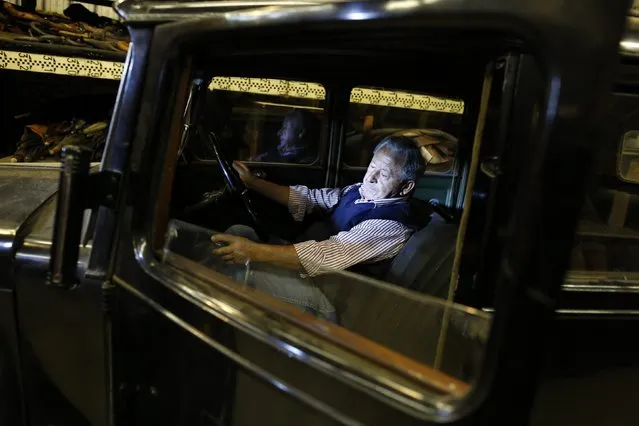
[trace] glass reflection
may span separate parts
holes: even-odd
[[[177,220],[171,220],[167,232],[163,260],[170,264],[172,255],[178,255],[233,279],[234,285],[254,290],[311,314],[377,344],[396,352],[402,356],[436,368],[446,374],[470,384],[478,377],[481,362],[490,328],[490,317],[486,314],[469,307],[448,303],[442,300],[357,274],[343,271],[332,271],[310,278],[286,269],[263,263],[248,261],[242,265],[225,263],[221,257],[214,254],[221,245],[211,240],[218,232]],[[312,291],[324,303],[311,308],[289,294],[283,293],[282,288],[290,292],[301,291]],[[210,297],[201,292],[201,297]],[[213,274],[211,280],[216,281]]]

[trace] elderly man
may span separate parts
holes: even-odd
[[[363,182],[340,189],[310,189],[304,186],[286,187],[256,178],[243,163],[234,162],[234,167],[248,187],[286,206],[296,220],[301,221],[306,214],[316,211],[327,213],[327,220],[319,226],[312,226],[297,244],[260,244],[251,228],[236,225],[224,234],[215,235],[212,240],[227,244],[213,252],[229,263],[244,264],[249,260],[263,266],[253,272],[249,284],[287,302],[295,304],[319,316],[335,320],[334,309],[311,278],[330,271],[358,268],[360,272],[380,278],[392,259],[399,253],[418,226],[418,218],[413,217],[408,201],[425,167],[424,160],[413,140],[402,136],[389,136],[378,143]]]

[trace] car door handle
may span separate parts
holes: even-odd
[[[71,288],[77,285],[78,281],[77,274],[77,268],[84,210],[87,201],[83,199],[86,194],[85,188],[88,184],[91,151],[77,146],[65,146],[62,151],[61,168],[56,213],[54,222],[49,271],[47,275],[47,285],[63,288]]]

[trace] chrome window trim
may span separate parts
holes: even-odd
[[[570,315],[580,316],[589,315],[597,315],[620,316],[639,316],[639,310],[634,310],[622,309],[618,310],[606,309],[558,309],[555,311],[557,314]],[[494,313],[495,309],[491,307],[485,307],[481,310],[487,313]]]
[[[595,271],[588,271],[568,270],[562,288],[563,291],[572,292],[596,292],[619,293],[635,293],[639,292],[639,273],[635,272]]]

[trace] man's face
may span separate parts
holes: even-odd
[[[371,200],[389,198],[406,195],[410,192],[414,184],[403,182],[400,178],[404,160],[393,157],[386,149],[380,149],[374,156],[369,165],[361,187],[364,198]]]
[[[278,132],[280,142],[277,147],[280,154],[284,154],[285,153],[296,146],[299,139],[302,131],[301,126],[297,123],[295,119],[287,118],[283,121],[282,126]]]

